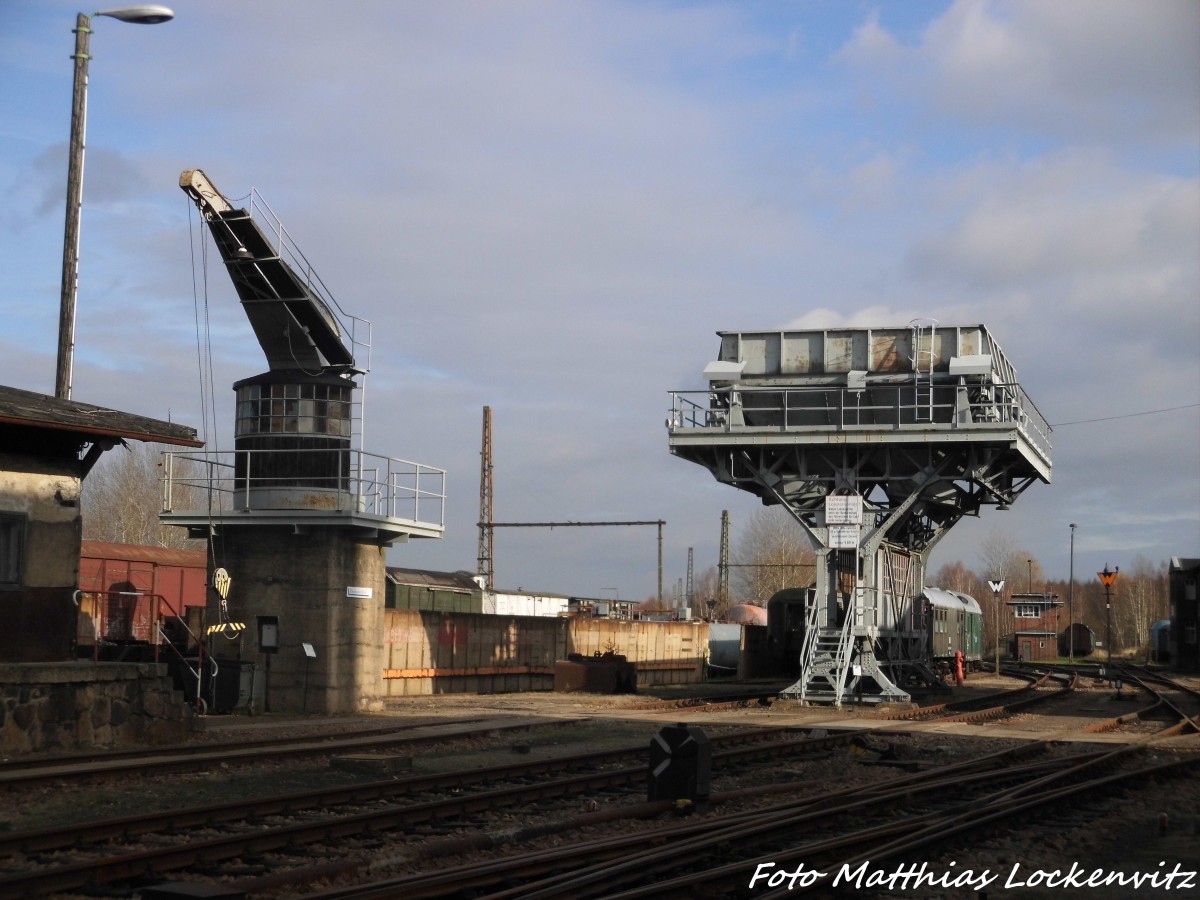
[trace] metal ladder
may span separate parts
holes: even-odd
[[[932,379],[935,356],[934,345],[936,334],[937,320],[915,320],[911,323],[913,331],[911,361],[914,373],[914,422],[933,422],[933,398]]]

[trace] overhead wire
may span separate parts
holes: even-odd
[[[1056,428],[1072,425],[1110,421],[1183,410],[1200,407],[1200,403],[1192,403],[1183,405],[1159,409],[1122,414],[1111,416],[1057,423],[1051,423],[1051,427]]]

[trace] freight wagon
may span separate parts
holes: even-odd
[[[193,634],[202,634],[207,580],[207,556],[204,550],[180,550],[149,546],[83,540],[79,572],[79,589],[76,595],[79,610],[76,645],[78,656],[111,659],[140,659],[148,649],[161,642],[156,623],[171,641],[187,645],[187,631],[181,626],[185,622]]]

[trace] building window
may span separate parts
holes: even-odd
[[[236,435],[295,433],[350,437],[353,388],[349,386],[305,383],[295,384],[245,385],[237,390],[237,412]]]
[[[1024,606],[1018,606],[1016,616],[1019,618],[1039,618],[1039,612],[1037,607],[1032,605],[1026,605]]]
[[[0,589],[15,589],[21,587],[24,564],[24,551],[26,524],[26,516],[0,512]]]

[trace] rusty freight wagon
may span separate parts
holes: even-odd
[[[97,658],[137,658],[163,640],[155,627],[158,622],[166,639],[187,643],[187,632],[181,625],[187,623],[193,634],[201,634],[206,597],[207,559],[204,550],[179,550],[158,547],[83,540],[79,571],[77,649],[78,656]]]

